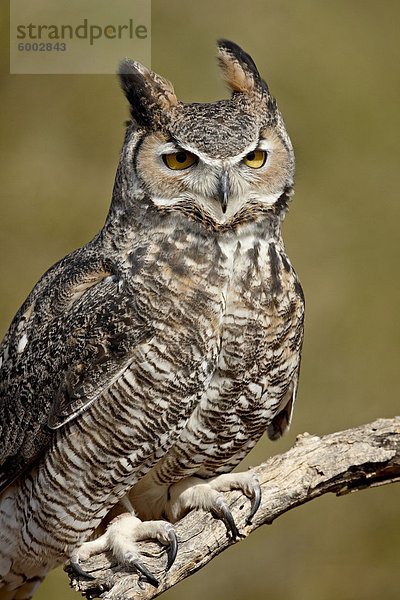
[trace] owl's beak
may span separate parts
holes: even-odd
[[[218,198],[220,202],[223,214],[226,212],[229,196],[230,187],[229,182],[229,177],[227,172],[223,171],[221,175],[219,180],[218,193]]]

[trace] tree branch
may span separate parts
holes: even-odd
[[[329,492],[339,496],[366,488],[400,481],[400,416],[392,419],[380,419],[370,424],[320,437],[305,433],[297,437],[295,445],[285,454],[274,456],[253,470],[258,474],[262,490],[262,503],[250,526],[245,523],[249,511],[249,501],[238,490],[226,494],[228,503],[243,539],[261,525],[271,523],[284,512]],[[65,568],[71,580],[71,586],[89,598],[101,597],[105,600],[150,600],[201,568],[233,543],[227,535],[225,525],[208,514],[194,510],[176,524],[175,529],[180,544],[176,561],[168,573],[164,572],[166,558],[164,548],[153,542],[140,542],[140,549],[143,553],[143,562],[161,583],[158,588],[139,580],[137,573],[127,568],[118,566],[110,553],[94,556],[81,565],[96,578],[92,580],[77,576],[68,564]]]

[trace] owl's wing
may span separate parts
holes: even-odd
[[[134,288],[127,292],[112,272],[112,266],[105,261],[90,257],[90,253],[81,249],[63,259],[43,276],[17,314],[0,348],[1,363],[0,376],[0,488],[3,488],[41,454],[51,439],[51,428],[57,428],[74,418],[105,391],[129,365],[135,348],[153,336],[153,324],[150,316],[138,307]]]
[[[299,376],[299,370],[298,368],[289,386],[283,402],[283,407],[275,416],[269,424],[267,430],[268,437],[273,441],[278,440],[289,428],[291,423],[296,396]]]

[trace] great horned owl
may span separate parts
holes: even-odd
[[[253,473],[230,473],[267,429],[270,439],[277,439],[289,425],[297,388],[303,331],[304,302],[301,287],[283,246],[280,230],[293,184],[294,158],[292,146],[276,104],[250,56],[231,41],[218,41],[219,61],[225,81],[232,90],[232,98],[204,104],[178,102],[171,83],[132,60],[122,61],[119,75],[131,112],[117,172],[111,206],[104,227],[87,245],[69,254],[46,272],[17,313],[1,346],[1,393],[0,552],[1,598],[28,599],[46,572],[69,557],[78,571],[80,559],[110,547],[121,562],[137,567],[153,585],[158,584],[139,559],[135,541],[150,536],[169,546],[168,568],[178,549],[172,524],[188,510],[198,507],[211,510],[224,520],[233,537],[238,532],[222,492],[236,487],[251,499],[250,518],[259,506],[260,487]],[[121,513],[100,536],[95,530],[119,505]]]

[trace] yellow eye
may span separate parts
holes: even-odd
[[[267,152],[260,150],[255,150],[248,153],[243,159],[244,163],[248,166],[255,169],[262,167],[265,163],[267,156]]]
[[[186,151],[182,150],[175,153],[168,154],[164,154],[162,157],[164,162],[168,168],[175,170],[182,170],[187,168],[191,166],[197,162],[197,157],[193,154]]]

